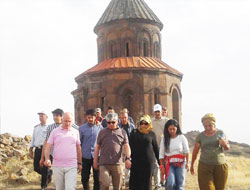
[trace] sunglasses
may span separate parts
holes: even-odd
[[[140,122],[140,125],[148,125],[148,123],[146,122]]]
[[[107,124],[112,124],[110,123],[114,124],[117,122],[114,121],[108,121]]]

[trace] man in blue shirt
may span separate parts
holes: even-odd
[[[82,152],[82,166],[81,179],[83,187],[84,190],[88,190],[90,189],[89,184],[89,179],[91,167],[92,167],[94,180],[94,190],[99,190],[99,185],[98,170],[93,169],[93,163],[94,151],[96,144],[96,140],[99,133],[103,128],[102,125],[96,125],[95,120],[96,119],[95,115],[95,111],[92,109],[88,109],[86,112],[86,116],[87,122],[80,126],[79,131],[81,144]]]

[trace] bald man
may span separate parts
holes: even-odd
[[[82,169],[81,156],[81,148],[80,144],[79,131],[72,127],[72,114],[68,112],[63,114],[62,121],[62,125],[52,131],[46,145],[45,152],[45,160],[44,164],[49,167],[51,163],[49,155],[52,144],[54,148],[53,155],[53,165],[52,165],[54,177],[54,182],[57,190],[76,190],[77,169],[79,173]]]

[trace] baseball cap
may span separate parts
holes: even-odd
[[[62,109],[59,108],[55,109],[53,112],[52,110],[52,114],[57,114],[61,116],[62,116],[64,112],[63,111]]]
[[[45,111],[41,111],[36,114],[40,115],[40,114],[48,116],[47,112]]]
[[[101,109],[100,108],[96,108],[95,111],[96,114],[98,112],[101,113]]]
[[[162,106],[159,104],[155,104],[153,110],[154,112],[159,111],[163,110],[162,109]]]

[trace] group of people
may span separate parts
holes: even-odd
[[[166,190],[184,190],[186,172],[190,170],[191,174],[194,174],[194,164],[200,149],[201,153],[198,168],[198,179],[200,190],[224,190],[228,174],[228,169],[225,159],[224,150],[229,150],[229,144],[223,131],[216,128],[215,124],[216,120],[213,114],[207,114],[201,119],[205,130],[199,134],[196,138],[191,161],[191,165],[189,168],[189,147],[187,139],[182,133],[178,121],[167,118],[167,109],[159,104],[155,104],[153,108],[154,115],[152,118],[148,115],[141,116],[137,125],[134,122],[127,109],[123,109],[117,114],[112,107],[108,107],[107,114],[103,117],[100,108],[86,110],[86,122],[79,127],[72,123],[73,119],[72,114],[68,112],[64,113],[62,109],[57,109],[52,112],[55,123],[47,126],[46,121],[48,114],[44,112],[38,112],[40,124],[34,127],[32,139],[30,146],[30,156],[34,158],[34,170],[41,175],[41,188],[45,190],[47,186],[51,181],[52,172],[53,173],[56,190],[72,190],[76,188],[77,171],[81,173],[81,181],[84,190],[90,190],[90,182],[91,167],[93,174],[93,190],[108,190],[111,182],[113,186],[113,190],[121,190],[124,183],[131,190],[152,190],[152,177],[154,180],[154,190],[161,189],[163,185]],[[35,153],[32,152],[35,147]]]

